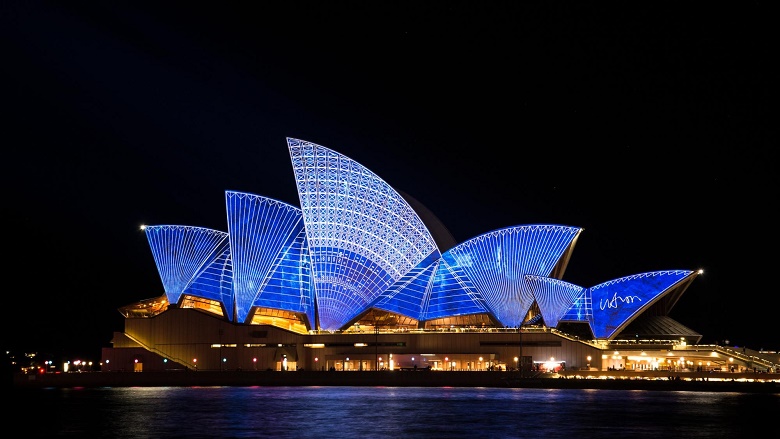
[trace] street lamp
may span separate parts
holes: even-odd
[[[517,370],[519,358],[516,355],[514,358],[515,367]]]
[[[589,354],[589,356],[587,356],[587,366],[589,370],[590,368],[590,366],[592,358]]]

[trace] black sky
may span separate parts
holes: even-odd
[[[590,2],[50,2],[6,1],[0,7],[0,46],[2,57],[4,215],[6,226],[6,317],[3,321],[2,347],[97,356],[123,324],[118,307],[164,293],[141,224],[181,224],[226,230],[224,191],[246,191],[300,206],[285,138],[294,137],[326,146],[363,164],[394,187],[412,195],[439,217],[459,243],[498,228],[524,224],[561,224],[585,228],[563,280],[586,287],[628,275],[667,269],[705,269],[672,311],[672,317],[704,335],[703,343],[725,340],[754,348],[780,349],[775,317],[780,301],[772,276],[776,233],[777,175],[770,139],[776,137],[776,122],[768,116],[775,103],[775,34],[766,3]]]

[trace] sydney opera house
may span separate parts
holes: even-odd
[[[183,370],[433,370],[609,370],[613,369],[668,370],[729,367],[729,360],[715,347],[709,350],[697,345],[703,336],[669,317],[670,311],[700,272],[686,269],[667,269],[628,275],[593,286],[575,285],[565,280],[566,269],[582,228],[555,224],[516,225],[487,232],[457,244],[442,223],[414,198],[398,191],[355,160],[312,142],[287,138],[300,207],[251,193],[225,191],[226,231],[187,225],[148,225],[143,229],[161,280],[161,295],[121,307],[125,330],[113,333],[112,347],[103,348],[101,365],[104,371]]]

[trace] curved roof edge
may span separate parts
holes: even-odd
[[[451,233],[436,215],[420,202],[416,199],[405,192],[398,189],[395,189],[398,194],[402,196],[418,215],[428,229],[442,254],[456,245],[457,242]]]

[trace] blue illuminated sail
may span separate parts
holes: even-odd
[[[329,330],[340,329],[372,303],[390,286],[401,278],[437,249],[434,241],[421,219],[402,196],[380,178],[354,160],[322,146],[296,139],[287,138],[300,200],[311,259],[320,327]]]
[[[549,276],[581,231],[581,228],[557,225],[524,225],[499,229],[476,237],[454,247],[445,253],[443,257],[452,269],[456,268],[463,273],[476,288],[492,315],[505,326],[515,327],[521,325],[534,300],[533,293],[526,283],[525,275]]]
[[[220,231],[198,227],[175,225],[158,225],[156,226],[145,226],[144,230],[148,241],[169,303],[177,304],[184,293],[198,295],[209,299],[221,301],[228,307],[232,307],[232,299],[229,285],[230,271],[228,234]],[[223,276],[227,283],[220,281]]]
[[[672,270],[670,271],[657,271],[633,275],[609,281],[590,288],[589,293],[591,297],[593,310],[592,329],[594,336],[598,339],[608,339],[618,333],[643,311],[669,292],[671,288],[695,274],[691,271],[683,270]]]
[[[278,308],[307,313],[312,318],[314,314],[308,286],[308,256],[304,253],[303,224],[300,210],[288,204],[268,198],[242,192],[226,191],[226,200],[229,236],[233,260],[233,282],[237,322],[246,322],[252,307],[259,306]]]

